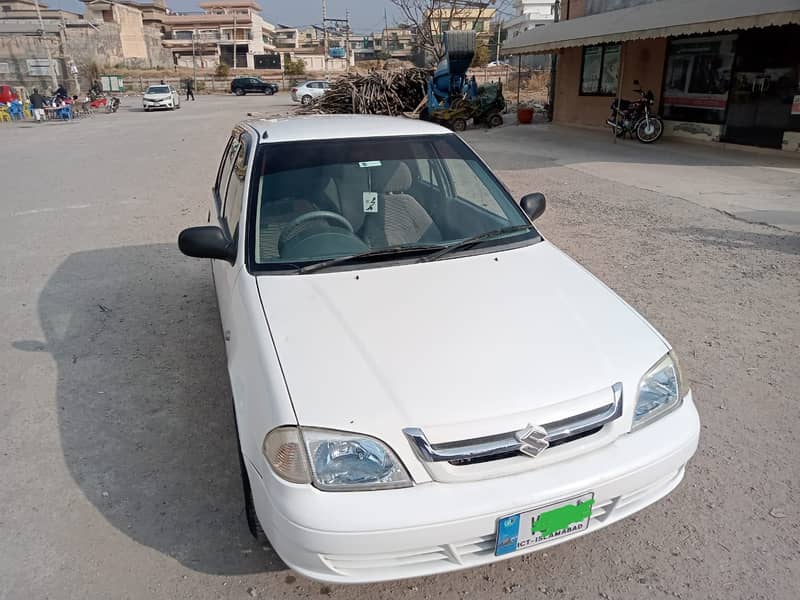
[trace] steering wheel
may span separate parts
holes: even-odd
[[[314,220],[328,220],[333,221],[347,229],[349,233],[353,234],[354,232],[352,225],[345,217],[340,214],[331,211],[319,210],[314,210],[301,215],[292,220],[283,230],[280,235],[278,241],[278,249],[280,253],[287,240],[293,237],[294,231],[302,224]]]

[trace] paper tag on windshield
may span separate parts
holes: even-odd
[[[375,192],[363,192],[363,213],[378,213],[378,194]]]
[[[372,160],[374,161],[362,161],[358,163],[360,168],[377,167],[378,167],[382,165],[381,161],[377,160]]]

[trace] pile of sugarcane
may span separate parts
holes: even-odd
[[[417,68],[410,69],[373,71],[365,75],[349,73],[333,81],[325,94],[314,99],[310,104],[299,108],[299,114],[370,114],[394,116],[414,110],[425,96],[429,71]]]

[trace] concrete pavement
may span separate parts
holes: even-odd
[[[619,140],[614,144],[610,133],[546,124],[525,126],[510,125],[491,131],[474,129],[465,133],[464,138],[476,144],[482,153],[507,169],[530,168],[558,165],[595,177],[685,200],[720,211],[747,222],[768,224],[789,231],[800,232],[800,156],[781,156],[748,148],[710,147],[691,143],[662,140],[652,145],[645,145],[631,139]]]
[[[691,146],[620,144],[579,131],[514,127],[465,133],[516,196],[539,189],[548,195],[548,210],[536,224],[546,235],[644,314],[674,344],[693,388],[703,427],[700,446],[683,482],[668,498],[617,525],[534,555],[441,576],[357,587],[321,585],[290,572],[271,549],[254,543],[245,525],[223,344],[208,264],[181,256],[175,244],[180,229],[206,222],[210,188],[231,126],[252,111],[282,113],[291,108],[286,95],[200,97],[178,111],[144,114],[135,98],[126,99],[120,112],[79,122],[0,127],[0,440],[0,599],[220,599],[333,597],[350,600],[579,599],[794,600],[800,575],[797,530],[799,379],[796,364],[800,338],[800,235],[739,220],[672,193],[680,181],[719,179],[728,192],[727,176],[739,178],[738,186],[793,185],[796,167],[732,153],[710,158]],[[547,318],[546,315],[475,315],[485,327],[495,318]],[[670,191],[651,190],[649,176]]]

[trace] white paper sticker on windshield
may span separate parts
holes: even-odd
[[[363,168],[368,167],[378,167],[382,165],[381,161],[377,160],[373,160],[375,161],[363,161],[358,163],[360,168],[361,167]]]
[[[363,192],[363,213],[378,213],[378,194],[375,192]]]

